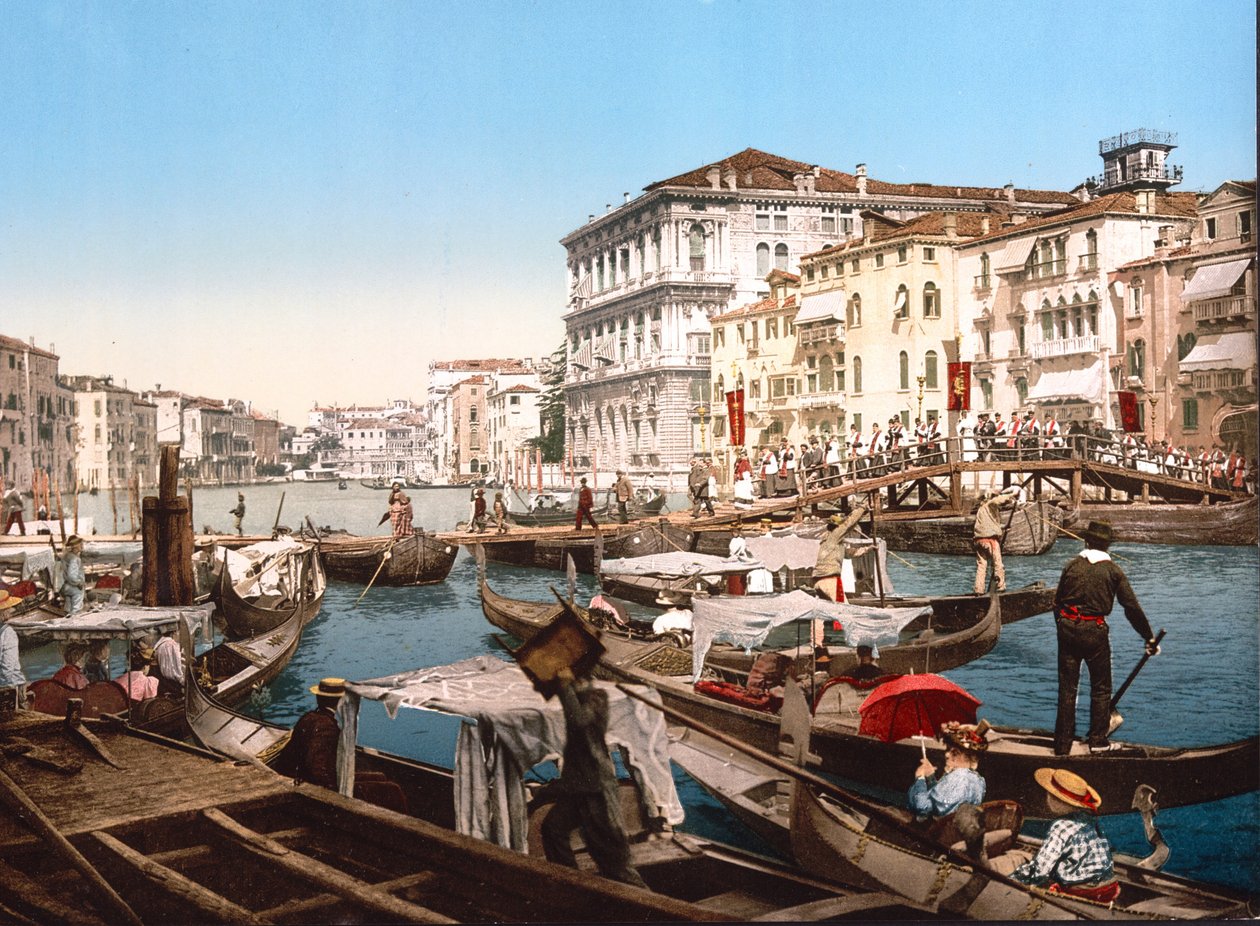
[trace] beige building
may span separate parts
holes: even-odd
[[[487,430],[487,396],[489,380],[480,374],[462,380],[454,384],[447,395],[449,428],[453,441],[450,450],[450,472],[457,477],[478,476],[491,470],[490,451]]]
[[[74,391],[76,412],[76,459],[77,485],[84,490],[124,487],[134,478],[139,479],[141,486],[155,486],[157,477],[157,407],[151,402],[141,399],[137,393],[114,383],[111,376],[73,376],[63,380]]]
[[[51,350],[46,350],[18,339],[0,335],[0,474],[7,487],[17,486],[22,491],[31,491],[34,471],[44,472],[63,489],[72,485],[74,478],[74,392],[58,379],[59,357]]]
[[[499,480],[521,483],[525,481],[530,470],[521,454],[530,454],[530,460],[535,459],[527,445],[529,441],[538,439],[541,435],[540,404],[542,391],[534,386],[519,383],[490,391],[486,401],[488,438],[492,471]]]

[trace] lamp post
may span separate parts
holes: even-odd
[[[918,386],[917,401],[917,413],[916,418],[922,420],[922,408],[925,391],[926,375],[919,375],[916,377]]]
[[[700,450],[702,453],[706,452],[706,417],[710,410],[702,403],[696,406],[696,412],[699,418],[700,434]]]
[[[1156,428],[1156,407],[1161,397],[1157,394],[1147,394],[1147,400],[1150,405],[1151,409],[1149,425],[1149,439],[1154,442],[1157,439]]]

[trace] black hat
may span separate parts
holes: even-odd
[[[1099,549],[1105,549],[1113,542],[1113,533],[1111,525],[1104,521],[1090,521],[1088,525],[1081,533],[1081,537],[1087,545]]]

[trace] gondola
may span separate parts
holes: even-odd
[[[220,566],[218,576],[212,596],[225,623],[227,636],[238,639],[255,637],[280,626],[296,614],[307,624],[319,613],[326,587],[326,578],[315,547],[304,543],[284,550],[271,560],[264,560],[259,571],[236,583],[232,582],[229,569]],[[265,576],[271,584],[272,591],[263,591],[261,579]]]
[[[1219,919],[1252,917],[1249,898],[1235,891],[1158,872],[1134,857],[1115,856],[1114,868],[1121,887],[1119,899],[1111,906],[1019,884],[966,854],[966,844],[944,842],[929,829],[915,824],[908,812],[838,788],[822,792],[692,729],[675,731],[670,757],[731,813],[808,872],[822,872],[869,888],[895,891],[938,912],[969,919],[1007,921],[1026,919]],[[1034,853],[1040,841],[1019,835],[1022,814],[1017,806],[994,804],[986,808],[986,823],[993,825],[985,835],[983,850],[990,860],[1012,849]]]
[[[876,522],[876,535],[886,540],[891,550],[953,555],[968,555],[972,553],[974,516],[957,516],[933,518],[898,519],[885,515]],[[1039,555],[1048,551],[1060,536],[1059,527],[1064,522],[1064,510],[1049,500],[1025,503],[1012,511],[1003,513],[1005,532],[1002,541],[1003,555]]]
[[[832,918],[849,907],[899,918],[918,918],[929,915],[926,908],[886,892],[856,891],[825,876],[810,877],[770,859],[687,834],[675,833],[668,841],[644,839],[648,831],[632,783],[621,782],[622,814],[632,835],[631,860],[649,885],[666,901],[695,903],[723,918],[769,916],[779,920]],[[454,828],[455,776],[450,770],[361,746],[355,746],[356,796],[371,800],[373,779],[383,776],[398,795],[393,802],[409,814],[446,828]],[[272,762],[289,734],[286,729],[239,713],[190,688],[188,713],[193,734],[202,745],[227,757],[246,762]],[[543,856],[536,833],[547,806],[542,804],[530,813],[530,855]],[[675,916],[688,919],[686,907],[678,906]],[[587,919],[600,921],[608,919],[608,910]]]
[[[562,503],[551,493],[544,493],[539,497],[551,500],[548,506],[530,511],[508,511],[508,522],[519,526],[532,527],[555,526],[571,523],[575,517],[577,508],[575,496],[566,503]],[[628,519],[635,520],[657,517],[663,510],[667,500],[666,494],[656,489],[638,489],[627,505]],[[605,503],[592,510],[597,521],[615,520],[620,512],[611,490],[607,490]]]
[[[441,541],[434,535],[421,530],[402,538],[382,537],[355,537],[321,540],[318,546],[319,556],[328,575],[334,578],[358,583],[388,586],[417,586],[439,583],[447,579],[459,551],[458,545]]]

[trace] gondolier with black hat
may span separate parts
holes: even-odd
[[[271,766],[279,774],[334,790],[338,789],[337,772],[337,750],[341,730],[334,713],[345,691],[345,680],[340,678],[325,678],[309,689],[316,697],[317,707],[301,717],[293,729],[289,739]]]
[[[1107,618],[1118,599],[1129,622],[1145,641],[1147,655],[1158,655],[1159,647],[1149,622],[1124,573],[1107,552],[1112,540],[1112,529],[1107,522],[1091,521],[1081,535],[1086,548],[1066,565],[1059,579],[1054,608],[1057,629],[1059,693],[1055,737],[1056,755],[1069,755],[1075,736],[1075,714],[1081,662],[1085,662],[1090,674],[1091,707],[1088,743],[1091,752],[1104,752],[1114,748],[1109,740],[1111,689],[1111,654]]]

